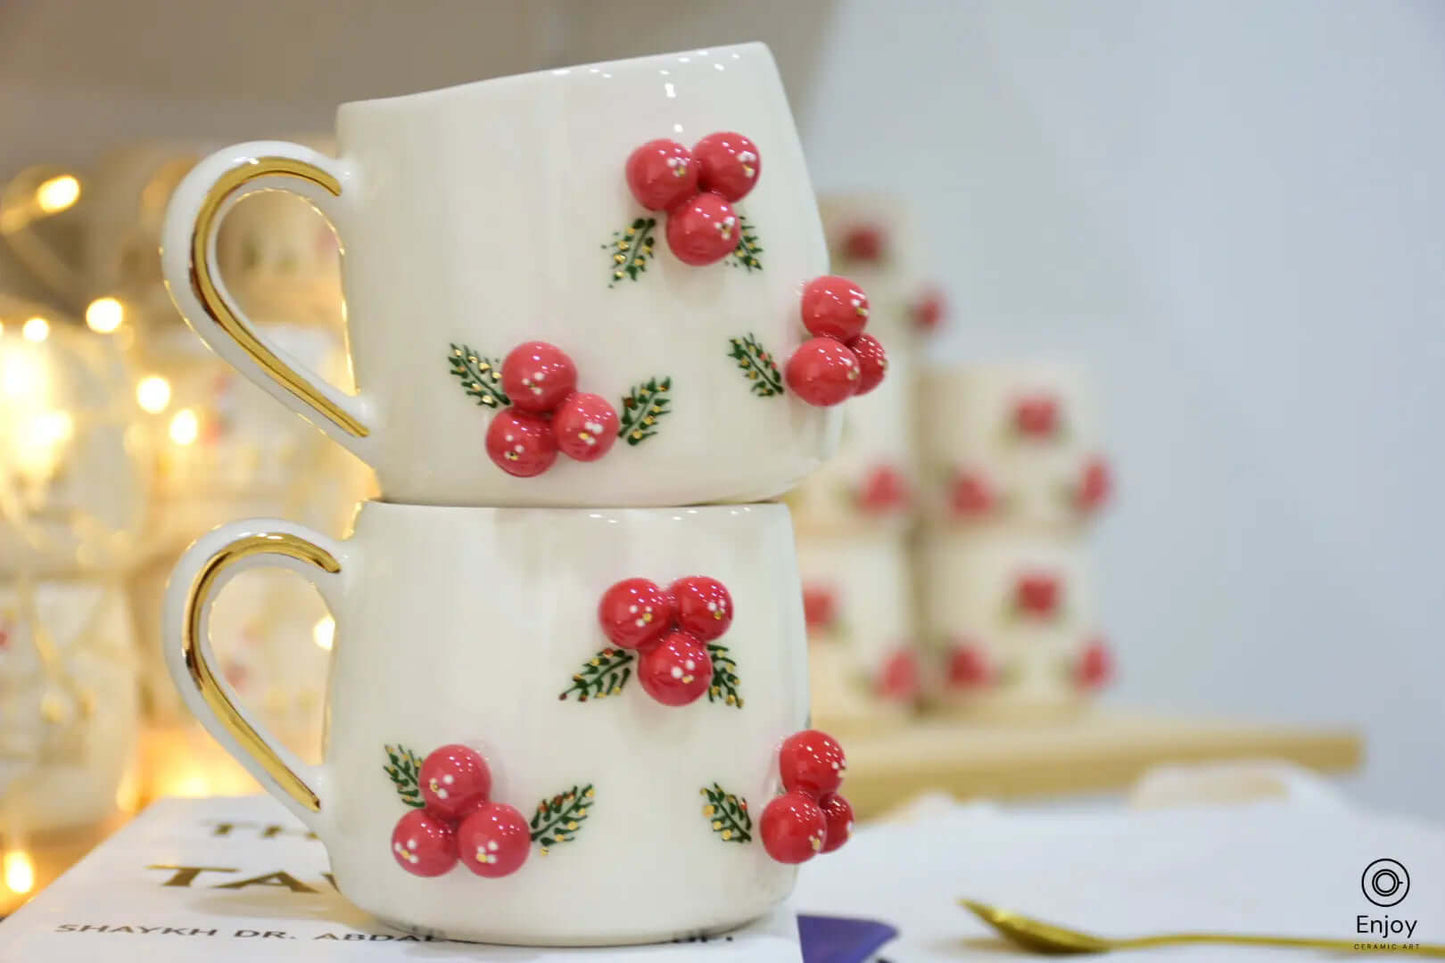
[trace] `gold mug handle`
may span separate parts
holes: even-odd
[[[294,192],[311,203],[334,223],[350,172],[344,163],[299,144],[277,141],[243,143],[216,152],[195,166],[178,186],[167,209],[162,237],[162,265],[168,291],[182,315],[208,346],[256,384],[366,461],[372,444],[370,404],[363,394],[347,395],[276,344],[241,311],[220,278],[215,255],[216,235],[226,211],[243,195],[272,186]]]
[[[323,811],[323,797],[316,787],[322,783],[318,769],[301,762],[251,719],[223,678],[215,671],[208,633],[209,613],[215,595],[228,580],[248,568],[273,566],[291,569],[310,579],[334,611],[339,594],[344,549],[330,539],[295,523],[274,519],[255,519],[226,524],[198,540],[183,554],[172,573],[165,598],[165,654],[170,673],[189,709],[232,756],[315,831]]]

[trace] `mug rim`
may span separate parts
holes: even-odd
[[[658,516],[719,517],[776,514],[780,512],[787,516],[790,512],[788,506],[780,501],[745,502],[678,506],[634,506],[630,507],[580,506],[553,507],[516,505],[509,506],[455,505],[420,504],[409,502],[390,501],[383,498],[369,498],[356,505],[355,518],[363,515],[430,514],[434,517],[442,513],[465,514],[481,517],[527,513],[530,518],[540,522],[547,515],[571,519],[590,516],[597,517],[635,518],[641,516]]]
[[[338,107],[338,114],[366,109],[395,110],[425,105],[433,101],[441,101],[481,90],[533,84],[546,79],[565,77],[580,70],[633,69],[653,63],[666,63],[682,57],[720,53],[762,52],[771,62],[772,54],[767,44],[761,41],[746,42],[695,48],[671,52],[558,67],[488,78],[421,91],[345,102]]]

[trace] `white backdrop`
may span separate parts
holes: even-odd
[[[150,0],[8,0],[0,6],[0,157],[5,171],[43,158],[81,164],[104,146],[135,137],[192,134],[234,139],[328,127],[336,100],[415,90],[535,67],[757,38],[775,45],[820,190],[892,185],[916,206],[934,264],[956,307],[954,326],[938,348],[946,358],[1060,354],[1090,362],[1103,384],[1122,497],[1095,537],[1107,615],[1122,666],[1115,702],[1362,725],[1369,738],[1367,771],[1356,787],[1368,801],[1445,818],[1445,638],[1438,621],[1445,604],[1445,430],[1445,267],[1440,225],[1445,205],[1445,5],[1384,0],[1107,0],[1067,3],[1038,0],[762,0],[685,4],[662,0],[428,0],[306,0],[313,17],[294,18],[294,0],[252,0],[238,17],[225,6]],[[209,28],[225,42],[199,42]]]
[[[938,347],[943,358],[1043,353],[1085,358],[1102,381],[1120,484],[1120,503],[1096,536],[1105,610],[1122,663],[1115,701],[1360,725],[1368,735],[1368,762],[1357,792],[1374,803],[1445,818],[1445,631],[1445,427],[1445,6],[1288,0],[1218,3],[865,3],[839,6],[803,122],[811,166],[820,190],[892,182],[919,208],[933,259],[956,304],[954,326]]]

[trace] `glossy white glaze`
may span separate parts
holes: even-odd
[[[211,714],[190,681],[179,650],[186,591],[207,559],[237,538],[265,531],[294,532],[333,553],[342,568],[333,576],[309,571],[336,617],[325,762],[314,769],[287,757],[320,796],[319,813],[282,798],[326,843],[340,889],[361,908],[407,927],[480,941],[557,945],[646,942],[735,926],[770,910],[791,890],[795,870],[769,860],[755,829],[752,844],[723,843],[708,825],[699,789],[715,782],[747,799],[756,818],[777,789],[776,752],[781,739],[805,726],[807,691],[806,647],[792,533],[786,509],[777,505],[608,511],[421,507],[370,502],[362,508],[352,537],[340,543],[287,522],[261,519],[234,523],[204,537],[180,560],[168,594],[166,641],[171,670],[190,707],[265,786],[276,786]],[[542,856],[535,845],[521,870],[500,880],[479,879],[461,865],[438,879],[417,878],[400,869],[389,850],[392,827],[407,810],[384,772],[384,744],[403,744],[421,755],[452,741],[470,744],[487,758],[494,776],[493,797],[530,814],[538,801],[578,785],[593,783],[596,802],[575,839]],[[607,644],[595,617],[599,598],[614,581],[639,575],[663,583],[691,573],[719,578],[731,591],[736,617],[722,639],[736,660],[745,703],[741,710],[704,699],[672,709],[651,700],[634,679],[621,694],[584,703],[557,698],[587,661]],[[259,555],[233,567],[232,572],[269,562]]]
[[[836,447],[841,412],[810,407],[791,395],[758,398],[729,355],[729,339],[752,333],[781,364],[805,337],[797,306],[802,284],[827,271],[827,256],[808,174],[776,68],[766,46],[749,44],[508,77],[416,95],[343,105],[338,112],[339,159],[281,141],[228,147],[199,164],[178,190],[168,213],[163,256],[168,285],[182,312],[215,350],[304,417],[320,417],[274,382],[204,314],[189,284],[189,238],[202,199],[219,176],[260,156],[300,158],[332,174],[342,185],[339,198],[300,187],[335,223],[346,253],[342,272],[358,396],[331,390],[329,397],[371,430],[357,438],[320,418],[321,427],[376,468],[384,497],[405,503],[623,506],[759,500],[779,494],[822,462]],[[584,464],[563,457],[543,476],[515,479],[492,464],[482,442],[492,413],[467,396],[448,366],[452,344],[464,344],[495,360],[530,339],[554,342],[576,361],[581,389],[617,404],[636,384],[671,377],[673,406],[653,437],[634,447],[620,441],[604,459]],[[750,271],[729,262],[690,268],[671,254],[660,232],[645,274],[613,283],[611,240],[645,212],[630,196],[623,173],[628,153],[648,140],[667,136],[688,144],[716,130],[739,130],[757,143],[763,168],[757,188],[738,205],[766,249],[763,271]],[[291,187],[300,183],[275,178],[258,186]]]

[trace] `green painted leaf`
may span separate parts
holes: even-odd
[[[704,787],[699,791],[708,800],[702,809],[702,813],[712,831],[724,842],[744,844],[751,842],[753,823],[747,808],[746,799],[727,792],[716,782],[710,787]]]
[[[729,357],[737,361],[737,366],[750,382],[750,391],[761,398],[785,394],[782,376],[772,356],[750,332],[746,336],[730,338]]]
[[[487,357],[469,346],[452,343],[448,357],[451,373],[460,381],[467,395],[476,398],[478,404],[495,410],[510,404],[510,400],[501,387],[500,370],[500,361]]]
[[[633,653],[625,649],[608,647],[587,660],[576,674],[572,677],[571,684],[559,694],[559,699],[564,701],[573,695],[580,703],[592,698],[604,698],[622,691],[631,675],[631,665],[635,658]]]
[[[637,280],[640,274],[645,272],[647,263],[654,255],[656,219],[649,217],[639,217],[632,222],[629,227],[613,232],[611,241],[601,246],[608,251],[611,261],[611,276],[607,287],[611,288],[624,279]]]
[[[709,702],[721,702],[742,709],[744,702],[739,687],[736,662],[731,656],[728,647],[720,643],[708,643],[707,647],[713,664],[713,679],[708,691]]]
[[[422,760],[410,750],[402,746],[383,746],[389,762],[382,767],[393,783],[400,798],[405,804],[414,808],[420,808],[425,805],[419,785],[419,773]]]
[[[635,446],[656,434],[661,419],[672,412],[670,407],[672,382],[670,376],[659,379],[654,377],[633,387],[622,400],[620,411],[620,425],[618,435],[631,446]]]
[[[549,800],[540,801],[530,825],[532,841],[541,845],[543,856],[548,852],[548,848],[558,844],[572,841],[586,822],[595,799],[594,787],[591,783],[580,786],[576,785]]]

